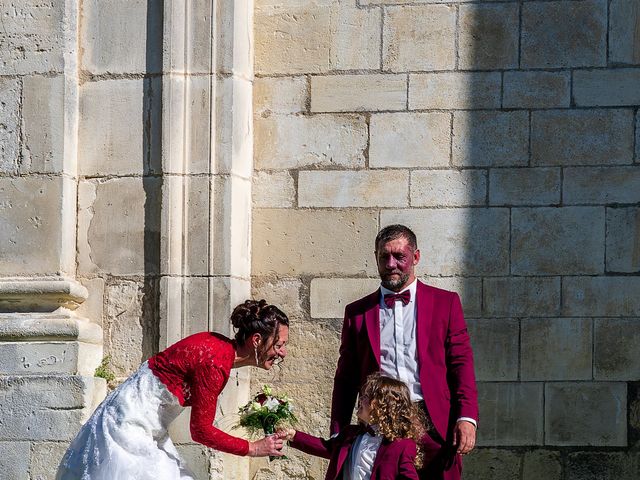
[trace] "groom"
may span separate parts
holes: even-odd
[[[331,416],[331,433],[335,434],[349,424],[358,392],[367,375],[376,371],[404,381],[409,387],[413,401],[418,402],[426,415],[428,433],[423,439],[425,454],[425,467],[420,473],[420,479],[460,480],[462,468],[461,456],[471,451],[475,444],[478,415],[477,395],[472,352],[458,294],[426,285],[415,278],[415,267],[421,259],[415,234],[404,225],[390,225],[381,230],[375,239],[375,252],[381,286],[378,290],[346,307],[338,363],[334,381]]]

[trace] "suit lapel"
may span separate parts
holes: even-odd
[[[365,323],[369,340],[378,368],[380,367],[380,322],[379,318],[380,314],[380,289],[379,289],[370,296],[370,304],[365,313]]]
[[[418,281],[416,293],[416,321],[417,339],[418,365],[421,372],[423,366],[427,364],[429,333],[432,325],[433,303],[433,294],[422,282]]]

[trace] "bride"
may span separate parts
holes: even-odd
[[[212,332],[201,332],[185,338],[144,362],[138,370],[106,398],[83,426],[65,454],[57,471],[56,480],[152,480],[196,479],[182,460],[168,435],[168,426],[179,414],[183,407],[192,407],[190,429],[193,440],[213,449],[242,456],[280,456],[283,439],[272,436],[253,442],[229,435],[213,426],[218,396],[226,385],[232,368],[255,366],[269,370],[276,361],[285,357],[289,322],[287,316],[276,307],[264,301],[247,300],[235,308],[230,319],[237,332],[233,340]]]

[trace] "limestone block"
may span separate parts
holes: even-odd
[[[569,316],[640,316],[640,297],[637,293],[640,289],[640,278],[632,276],[615,276],[597,277],[565,277],[562,286],[563,294],[562,314]]]
[[[560,452],[542,449],[525,452],[524,454],[522,470],[522,480],[537,480],[541,479],[550,480],[562,480],[562,460]]]
[[[20,83],[17,79],[7,78],[0,78],[0,124],[2,127],[0,130],[0,172],[7,173],[17,172],[20,155],[20,149],[19,145],[20,139]]]
[[[46,277],[6,277],[0,280],[0,310],[7,312],[53,312],[61,307],[70,310],[75,310],[88,296],[87,290],[74,280],[63,276],[56,276]]]
[[[486,316],[506,317],[519,316],[553,316],[559,314],[560,306],[560,279],[548,277],[500,277],[484,279],[483,298],[484,312]]]
[[[632,106],[640,104],[640,93],[637,87],[640,83],[640,68],[630,68],[628,69],[596,70],[586,70],[574,72],[573,81],[573,98],[576,106]]]
[[[467,109],[500,108],[501,99],[501,75],[497,72],[445,72],[441,73],[409,74],[409,110],[424,109]]]
[[[27,480],[29,477],[29,466],[31,458],[30,443],[23,441],[18,441],[6,442],[2,441],[0,444],[0,468],[3,473],[3,478],[18,480]]]
[[[454,165],[461,166],[524,166],[528,163],[529,122],[528,113],[523,111],[514,111],[510,112],[455,112],[453,120],[453,132],[452,157]]]
[[[268,302],[277,306],[286,313],[290,320],[298,321],[308,316],[309,312],[306,306],[306,302],[302,294],[307,290],[299,278],[292,278],[274,279],[270,277],[252,277],[252,283],[251,296],[255,299],[264,299]]]
[[[64,165],[64,155],[65,92],[64,77],[60,76],[52,77],[30,76],[24,78],[22,106],[23,137],[22,154],[20,170],[23,171],[47,173],[52,172],[62,172]]]
[[[0,229],[0,275],[57,274],[61,268],[62,245],[60,245],[62,234],[61,229],[64,203],[69,195],[75,194],[75,181],[61,177],[47,177],[31,176],[27,177],[0,177],[0,217],[2,221]]]
[[[638,240],[640,237],[640,208],[611,208],[607,210],[606,255],[606,271],[612,272],[632,273],[640,271],[640,244]]]
[[[475,69],[480,69],[484,70],[518,68],[518,62],[519,34],[518,30],[519,18],[519,9],[517,4],[499,4],[461,5],[460,8],[458,49],[459,63],[459,68],[464,70]]]
[[[219,124],[212,127],[215,121],[212,117],[212,100],[213,92],[217,92],[217,85],[224,80],[214,81],[210,76],[189,76],[184,79],[186,95],[173,95],[169,92],[164,91],[165,85],[163,85],[164,102],[168,96],[174,101],[180,100],[185,103],[167,108],[165,104],[163,115],[177,115],[171,111],[174,107],[184,109],[184,116],[185,138],[175,142],[180,145],[173,146],[167,148],[180,148],[180,157],[179,167],[174,164],[170,165],[167,157],[162,168],[162,173],[202,173],[207,174],[213,171],[212,152],[211,130],[220,128]],[[161,110],[161,106],[154,95],[150,115],[157,115]],[[154,172],[160,162],[156,159],[151,159]],[[176,82],[178,77],[174,75],[168,82]]]
[[[181,273],[195,275],[206,275],[209,271],[209,258],[204,252],[208,252],[210,241],[211,226],[208,213],[211,209],[210,202],[210,186],[211,182],[208,177],[190,176],[184,179],[186,188],[186,198],[183,240],[186,269]]]
[[[633,116],[631,111],[611,109],[613,110],[553,110],[532,112],[531,165],[582,165],[627,164],[633,161]]]
[[[193,473],[195,478],[209,478],[209,456],[208,449],[202,445],[176,445],[177,450],[186,463],[191,472]]]
[[[503,108],[543,108],[566,107],[570,106],[570,74],[566,72],[528,71],[510,71],[504,73],[504,83]]]
[[[640,470],[640,459],[637,454],[632,449],[625,452],[610,451],[606,452],[589,451],[569,453],[567,456],[566,473],[567,471],[566,480],[614,479],[623,480],[634,480],[638,478],[638,473]]]
[[[31,478],[35,480],[55,480],[57,468],[68,446],[68,443],[48,442],[38,442],[33,444],[32,456],[30,466]]]
[[[350,115],[317,115],[308,117],[299,116],[283,117],[273,117],[255,120],[254,156],[256,169],[279,169],[298,168],[308,166],[332,166],[336,165],[351,168],[364,166],[364,151],[367,145],[368,135],[365,117]]]
[[[253,100],[256,115],[266,117],[273,113],[277,114],[298,113],[305,111],[308,99],[308,82],[307,78],[303,76],[297,77],[263,77],[255,79],[253,85]]]
[[[592,319],[576,318],[530,318],[522,320],[521,333],[521,380],[525,381],[538,380],[592,380]]]
[[[544,205],[559,204],[561,193],[561,173],[559,168],[502,168],[490,170],[489,178],[489,205]]]
[[[627,387],[626,383],[603,382],[583,383],[546,383],[545,388],[545,444],[549,445],[570,446],[578,445],[599,446],[627,446]]]
[[[1,363],[0,374],[7,375],[27,375],[34,374],[39,375],[56,374],[60,373],[72,375],[78,373],[80,348],[92,348],[99,351],[97,357],[101,357],[102,349],[96,345],[82,345],[78,342],[58,342],[48,341],[46,342],[0,342],[0,357]],[[95,368],[86,374],[93,374]]]
[[[331,9],[331,19],[330,30],[331,40],[329,54],[329,64],[331,70],[348,70],[371,69],[376,70],[380,68],[380,54],[382,9],[366,9],[341,7]]]
[[[391,171],[360,170],[358,171],[300,171],[298,179],[298,202],[300,207],[403,207],[408,206],[409,180],[409,172],[403,170]]]
[[[88,290],[88,298],[78,308],[76,312],[78,315],[90,321],[102,326],[103,316],[104,288],[105,284],[104,279],[97,277],[98,278],[86,279],[78,279],[81,284]]]
[[[476,448],[471,455],[467,456],[464,460],[464,471],[465,478],[480,479],[499,478],[503,480],[519,480],[522,460],[522,454],[518,452],[503,449],[481,448]]]
[[[104,272],[118,275],[140,275],[157,271],[158,244],[152,240],[157,237],[159,230],[159,203],[161,182],[156,178],[136,178],[128,177],[96,182],[81,182],[79,186],[78,253],[78,267],[81,274]],[[118,219],[113,222],[104,222],[105,218]]]
[[[563,201],[567,204],[599,204],[622,203],[635,203],[640,202],[640,166],[630,166],[626,167],[584,167],[568,168],[564,169],[563,190]]]
[[[603,0],[587,0],[579,3],[570,3],[562,1],[544,2],[528,2],[522,6],[521,67],[528,68],[606,66],[607,3]]]
[[[375,278],[313,278],[311,281],[310,296],[311,318],[330,318],[343,319],[346,305],[375,291],[379,287],[380,283],[379,279]],[[370,253],[373,257],[373,248]]]
[[[254,15],[255,57],[255,73],[264,75],[279,74],[319,73],[328,71],[330,67],[329,62],[329,53],[331,45],[331,36],[327,34],[331,24],[331,10],[328,6],[314,5],[301,6],[296,5],[283,8],[256,8]]]
[[[512,209],[511,228],[511,273],[518,275],[589,274],[596,274],[604,272],[604,236],[605,214],[603,207],[568,207],[560,208],[541,207],[537,208],[516,208]]]
[[[74,8],[70,8],[63,2],[36,2],[29,0],[11,0],[1,3],[0,8],[0,18],[4,19],[0,42],[4,46],[0,50],[0,75],[21,75],[35,73],[62,72],[64,68],[64,60],[66,33],[74,31],[78,12]]]
[[[474,358],[476,377],[477,381],[518,381],[520,325],[518,320],[508,319],[469,319],[467,323],[474,353]]]
[[[638,32],[640,29],[640,6],[637,1],[617,0],[613,0],[610,4],[609,19],[609,58],[611,62],[630,64],[636,64],[640,63],[640,44],[638,41]]]
[[[370,168],[398,167],[440,167],[449,166],[451,138],[451,118],[448,113],[434,112],[432,113],[385,113],[372,115],[370,121],[370,135],[369,164]]]
[[[156,72],[161,70],[162,51],[160,42],[153,48],[153,40],[158,38],[158,33],[162,28],[162,13],[158,7],[143,0],[118,0],[107,2],[96,0],[89,0],[82,3],[82,16],[80,36],[81,42],[81,58],[82,68],[94,74],[117,73],[135,73]]]
[[[209,330],[209,315],[210,303],[213,303],[209,296],[209,290],[211,285],[220,280],[219,278],[185,277],[183,280],[183,291],[184,297],[183,312],[184,336]]]
[[[543,441],[543,409],[545,403],[543,397],[543,384],[538,382],[517,383],[505,382],[495,383],[478,383],[479,401],[479,406],[482,413],[482,434],[478,438],[478,446],[488,446],[542,445]]]
[[[421,261],[417,268],[418,274],[437,275],[499,275],[508,273],[509,214],[507,209],[497,208],[490,209],[478,208],[453,208],[449,209],[435,209],[383,210],[380,214],[380,226],[399,223],[406,225],[416,233],[422,254]]]
[[[450,70],[455,67],[456,57],[456,8],[451,5],[422,5],[416,6],[389,7],[385,9],[383,32],[383,69],[396,72],[417,71]]]
[[[411,174],[411,187],[410,194],[411,206],[478,206],[486,204],[487,190],[487,176],[486,171],[480,170],[413,170]]]
[[[345,75],[315,76],[311,77],[311,112],[341,112],[362,111],[405,110],[407,101],[407,80],[405,75],[381,74],[366,74],[362,75]]]
[[[355,275],[376,273],[375,259],[370,249],[360,247],[372,243],[377,233],[377,212],[366,210],[323,210],[255,209],[253,215],[252,273],[257,275],[271,273],[291,275],[311,274],[315,275],[332,274]],[[350,259],[348,263],[344,261],[345,256]]]
[[[287,208],[294,207],[296,203],[296,191],[293,177],[290,172],[286,171],[278,172],[256,171],[253,176],[252,187],[253,205],[258,208]]]
[[[636,128],[635,141],[635,161],[636,163],[640,163],[640,128]],[[635,119],[636,123],[636,125],[638,125],[640,121],[640,110],[636,115]]]
[[[637,354],[640,349],[640,331],[638,327],[640,323],[640,319],[636,318],[626,319],[595,319],[594,324],[594,379],[599,380],[637,380],[640,376],[640,366],[637,361]]]
[[[89,414],[106,392],[106,382],[101,378],[58,375],[49,376],[7,376],[0,378],[0,400],[3,406],[0,416],[0,438],[8,440],[23,440],[28,439],[36,441],[48,440],[53,441],[68,441],[75,437],[80,426],[87,419]]]
[[[422,281],[430,285],[447,290],[457,292],[460,297],[464,312],[466,317],[481,316],[482,290],[482,279],[475,277],[423,277]]]

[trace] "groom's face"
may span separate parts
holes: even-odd
[[[415,266],[419,262],[420,256],[420,251],[412,248],[407,239],[401,236],[377,247],[376,258],[379,273],[382,285],[386,288],[393,291],[400,291],[415,280]]]

